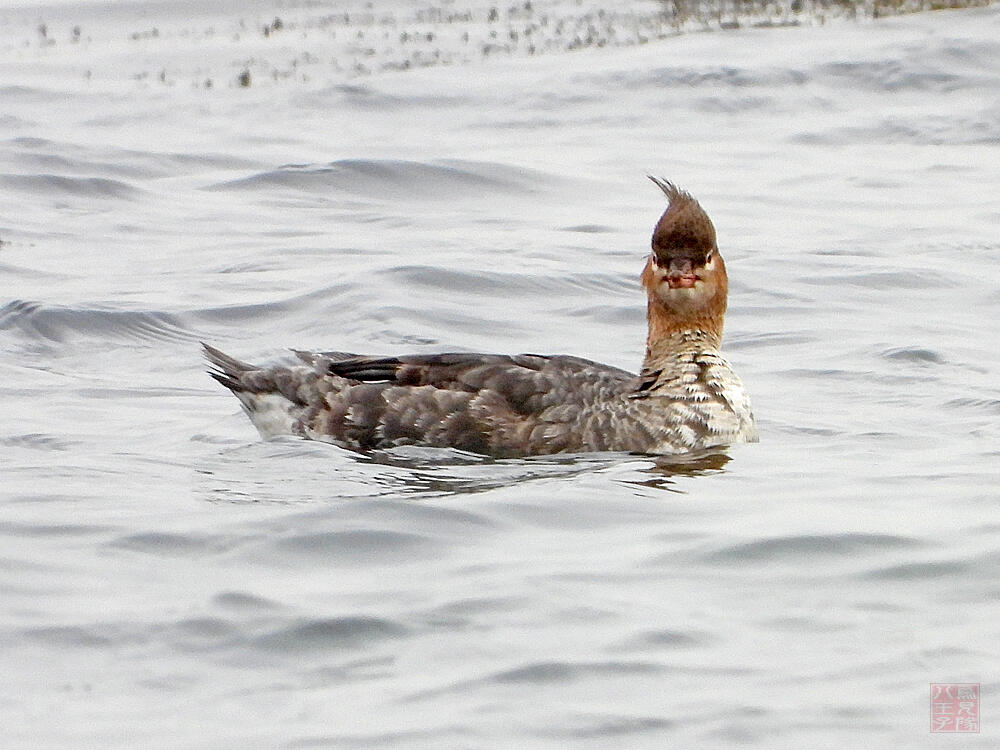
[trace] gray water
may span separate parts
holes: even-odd
[[[998,548],[1000,241],[1000,12],[993,8],[818,27],[678,35],[648,44],[361,74],[331,67],[305,21],[323,8],[283,6],[287,35],[267,37],[272,63],[310,51],[309,75],[236,80],[246,61],[234,32],[244,11],[203,3],[53,5],[4,11],[9,31],[0,48],[0,462],[0,716],[6,748],[662,748],[925,748],[943,743],[928,731],[929,682],[982,682],[983,732],[954,739],[964,748],[996,747]],[[714,219],[732,282],[725,348],[754,398],[762,442],[677,464],[637,456],[597,455],[494,461],[447,451],[409,450],[366,456],[295,438],[261,442],[232,397],[204,374],[199,339],[254,362],[286,358],[289,346],[391,354],[448,350],[571,353],[635,370],[643,353],[644,309],[637,278],[663,198],[643,175],[661,174],[693,192]]]

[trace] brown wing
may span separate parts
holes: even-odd
[[[353,356],[329,363],[327,370],[329,374],[360,382],[385,382],[401,387],[425,387],[470,393],[489,391],[503,398],[514,412],[524,414],[536,413],[553,404],[587,400],[588,389],[592,400],[595,389],[619,392],[622,385],[633,380],[635,376],[623,370],[576,357],[523,354],[513,356],[459,353],[389,357]]]
[[[314,437],[328,436],[337,442],[364,449],[410,444],[449,447],[496,455],[517,455],[598,449],[580,442],[578,424],[603,403],[633,389],[636,378],[629,372],[575,357],[521,354],[513,356],[458,353],[393,357],[354,356],[322,363],[327,377],[319,380],[342,384],[326,395],[321,409],[311,409],[304,423],[306,433]]]
[[[604,409],[609,402],[621,400],[637,386],[636,378],[628,372],[580,358],[565,356],[467,354],[463,353],[378,357],[330,353],[295,352],[307,366],[257,368],[206,346],[206,352],[215,369],[213,376],[237,395],[262,433],[267,436],[286,431],[360,450],[407,445],[446,447],[502,456],[609,449],[611,411]]]

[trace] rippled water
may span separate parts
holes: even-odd
[[[0,708],[6,747],[494,748],[499,747],[929,747],[928,683],[982,682],[984,727],[962,747],[995,747],[1000,524],[996,522],[1000,393],[994,327],[999,315],[1000,12],[993,8],[824,27],[681,35],[646,45],[353,76],[325,65],[313,42],[287,33],[280,50],[315,54],[309,76],[228,83],[245,63],[227,30],[241,12],[221,5],[63,4],[4,12],[12,30],[0,47],[0,374],[2,381],[0,524]],[[677,464],[622,454],[497,461],[418,448],[367,457],[293,438],[261,442],[231,397],[204,374],[199,339],[253,361],[287,357],[287,346],[389,353],[450,350],[573,353],[635,370],[643,353],[644,309],[636,278],[663,200],[644,174],[661,174],[692,190],[714,218],[732,279],[726,348],[754,397],[762,443]],[[215,18],[216,37],[182,35],[192,6]],[[192,81],[203,64],[218,83],[208,89]],[[160,37],[129,37],[157,24]]]

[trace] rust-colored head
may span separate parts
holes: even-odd
[[[695,199],[669,182],[651,177],[669,199],[669,205],[655,227],[652,238],[652,251],[640,279],[648,294],[649,340],[653,341],[679,331],[701,330],[721,340],[728,290],[728,281],[724,262],[718,250],[714,226],[708,216]]]

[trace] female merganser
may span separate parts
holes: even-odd
[[[727,276],[711,221],[695,199],[669,182],[653,178],[670,202],[653,231],[651,252],[640,279],[648,294],[648,337],[640,375],[572,356],[463,354],[459,353],[381,357],[332,352],[296,352],[303,365],[259,367],[235,359],[205,344],[212,377],[233,392],[264,439],[286,433],[331,443],[357,451],[413,445],[449,448],[502,457],[599,451],[675,454],[758,440],[751,405],[740,379],[719,351],[727,302]]]

